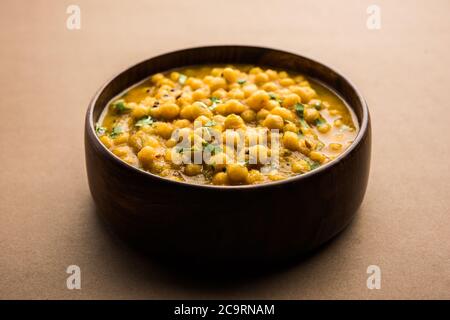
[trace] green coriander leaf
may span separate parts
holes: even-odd
[[[204,147],[204,151],[207,152],[211,153],[211,155],[214,155],[221,152],[222,150],[223,149],[219,146],[214,144],[208,144]]]
[[[218,98],[216,97],[211,97],[212,105],[210,106],[209,107],[210,110],[213,110],[218,106],[216,105],[223,102]]]
[[[271,100],[276,100],[277,98],[275,94],[273,93],[269,93],[269,96]]]
[[[320,165],[318,162],[314,161],[313,162],[311,166],[310,165],[311,169],[312,170],[313,170],[319,167]]]
[[[302,118],[299,119],[299,120],[302,127],[309,128],[310,128],[310,127],[306,121]]]
[[[326,123],[326,120],[322,118],[318,118],[317,120],[316,118],[315,125],[318,126],[319,126]]]
[[[96,124],[95,130],[98,135],[104,135],[106,131],[106,128],[101,126],[98,124]]]
[[[183,74],[180,74],[178,80],[179,84],[184,85],[187,79],[187,76]]]
[[[153,123],[153,119],[149,116],[144,116],[144,117],[137,121],[135,125],[137,127],[141,127],[147,125],[151,125]]]
[[[216,122],[212,120],[208,121],[204,126],[205,127],[212,127],[216,125]]]
[[[122,99],[113,103],[113,108],[118,114],[122,114],[127,112],[131,110],[132,109],[128,107],[123,99]]]
[[[112,138],[115,138],[122,133],[123,133],[123,128],[119,126],[117,126],[113,128],[110,134],[111,139]]]
[[[241,85],[245,83],[247,81],[244,79],[240,79],[236,81],[238,82],[237,83]]]
[[[305,117],[304,116],[304,109],[305,109],[304,105],[300,103],[296,103],[294,107],[298,116],[301,118]]]
[[[324,143],[323,143],[320,141],[319,141],[316,148],[318,151],[322,150],[324,147],[325,146]]]
[[[306,158],[306,160],[310,166],[311,170],[313,170],[320,166],[320,163],[316,161],[314,161],[308,158]]]

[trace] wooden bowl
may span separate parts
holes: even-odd
[[[89,186],[99,214],[118,235],[153,254],[192,262],[271,263],[291,258],[314,250],[344,229],[355,215],[363,199],[368,181],[371,147],[371,134],[369,113],[365,100],[352,83],[339,73],[329,67],[308,58],[295,54],[267,48],[243,46],[214,46],[188,49],[169,53],[146,60],[125,70],[104,85],[93,98],[87,111],[85,125],[85,153]],[[337,159],[311,172],[284,180],[265,184],[246,186],[221,186],[195,185],[169,180],[128,165],[108,151],[99,140],[95,132],[95,124],[107,103],[115,96],[132,85],[155,73],[189,65],[216,64],[220,63],[251,64],[300,72],[327,85],[339,93],[353,109],[359,122],[360,130],[353,144]]]

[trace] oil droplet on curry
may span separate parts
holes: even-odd
[[[358,131],[357,123],[352,111],[339,96],[324,86],[299,74],[245,65],[231,66],[196,66],[156,74],[129,89],[109,103],[96,126],[97,135],[103,144],[115,155],[129,164],[165,178],[197,184],[230,185],[258,184],[279,180],[306,173],[334,159],[351,145]]]

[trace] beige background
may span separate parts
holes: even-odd
[[[328,298],[450,298],[450,174],[448,163],[450,158],[448,93],[450,89],[450,2],[446,0],[420,1],[208,1],[2,1],[0,5],[0,120],[0,298],[69,299],[106,298],[286,298],[291,299]],[[207,44],[247,44],[269,46],[307,55],[334,66],[354,81],[368,100],[373,122],[373,155],[369,187],[358,218],[339,238],[312,257],[295,265],[262,277],[243,278],[236,281],[203,281],[162,268],[110,237],[96,217],[86,180],[83,143],[83,121],[88,102],[96,90],[115,73],[143,59],[176,49]],[[382,28],[378,32],[366,29],[366,7],[374,2],[380,5],[382,12]],[[73,2],[81,7],[82,27],[79,31],[66,30],[66,7]],[[80,265],[82,272],[82,290],[66,290],[66,267],[72,264]],[[366,268],[374,263],[382,269],[382,290],[368,290]]]

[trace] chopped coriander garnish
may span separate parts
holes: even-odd
[[[115,138],[122,133],[123,133],[123,128],[121,126],[117,126],[113,128],[110,134],[110,136],[111,138]]]
[[[147,125],[151,125],[153,123],[153,119],[149,116],[144,116],[144,117],[137,121],[135,125],[137,127],[141,127]]]
[[[180,74],[178,80],[179,84],[184,85],[187,79],[187,76],[183,74]]]
[[[319,141],[317,144],[316,150],[317,149],[319,151],[323,149],[325,145],[324,144],[323,142]]]
[[[269,96],[271,100],[276,100],[277,98],[275,94],[273,93],[269,93]]]
[[[131,110],[132,109],[128,107],[123,99],[122,99],[113,103],[113,108],[117,113],[121,114],[127,112]]]
[[[316,161],[314,161],[308,158],[306,158],[306,160],[310,166],[310,169],[313,170],[320,166],[320,163]]]
[[[318,162],[314,161],[313,162],[310,166],[312,171],[313,170],[320,166],[320,164]]]
[[[305,117],[304,116],[304,105],[300,103],[296,103],[294,107],[298,116],[301,118]]]
[[[306,121],[302,118],[300,119],[299,119],[301,126],[306,128],[310,128],[310,127]]]
[[[98,124],[96,124],[95,130],[98,135],[104,135],[106,131],[106,128],[101,126]]]
[[[216,125],[216,122],[212,120],[209,121],[204,124],[204,127],[212,127]]]
[[[326,120],[320,117],[317,119],[316,118],[315,125],[318,126],[319,126],[326,123]]]
[[[212,105],[210,106],[209,107],[210,110],[213,110],[218,106],[216,105],[222,102],[221,99],[220,99],[217,97],[211,97],[210,100],[212,101]]]
[[[238,82],[237,83],[241,85],[245,83],[246,81],[246,79],[240,79],[236,81]]]
[[[208,144],[204,147],[204,151],[207,152],[211,153],[211,155],[214,155],[221,152],[222,150],[223,149],[219,146],[215,144]]]

